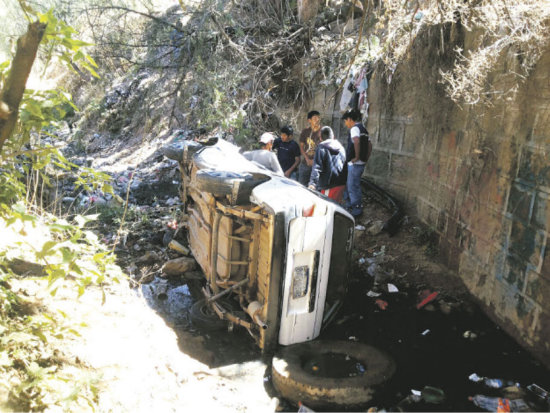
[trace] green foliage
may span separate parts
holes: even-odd
[[[94,408],[97,402],[99,378],[61,365],[59,357],[63,352],[58,343],[79,333],[73,328],[67,315],[61,312],[57,315],[42,313],[36,314],[36,309],[29,303],[24,301],[7,288],[5,283],[0,283],[0,393],[7,393],[9,408],[16,411],[37,411],[56,406],[66,411],[79,411],[85,405]],[[0,269],[0,277],[6,277],[6,273]]]
[[[58,406],[66,410],[80,410],[77,406],[89,405],[93,408],[98,399],[97,379],[83,375],[75,370],[68,369],[57,356],[56,343],[78,333],[74,324],[64,313],[61,318],[43,312],[27,311],[28,305],[17,295],[12,292],[9,283],[14,276],[11,263],[18,260],[40,266],[47,277],[47,288],[53,296],[67,279],[76,284],[78,296],[82,295],[90,284],[102,286],[106,282],[118,281],[122,274],[114,262],[115,257],[88,227],[98,216],[76,216],[70,220],[48,214],[36,215],[22,201],[9,206],[4,203],[0,204],[0,230],[3,235],[0,246],[0,389],[9,390],[10,403],[15,410],[41,410]]]
[[[78,64],[90,73],[93,77],[100,78],[96,71],[98,67],[94,59],[83,50],[83,47],[91,46],[91,44],[72,37],[77,33],[75,29],[68,25],[63,21],[54,16],[54,10],[50,9],[46,14],[34,13],[40,22],[47,23],[46,31],[44,35],[43,42],[47,50],[46,66],[54,56],[65,62],[70,70],[77,72],[72,65]]]

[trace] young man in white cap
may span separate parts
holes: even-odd
[[[275,135],[268,132],[266,132],[261,135],[259,140],[262,146],[261,149],[257,150],[249,151],[242,154],[249,160],[257,163],[261,165],[270,170],[278,175],[285,176],[282,170],[276,155],[271,151],[273,144],[274,139],[275,141]]]

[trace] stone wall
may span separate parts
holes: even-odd
[[[448,99],[439,80],[439,68],[452,64],[450,50],[457,45],[467,50],[475,41],[475,35],[461,32],[455,27],[446,27],[444,31],[435,30],[417,39],[407,62],[401,64],[391,76],[381,68],[374,74],[369,86],[370,111],[367,125],[373,141],[374,149],[366,171],[366,175],[402,200],[410,214],[414,214],[437,231],[440,237],[440,254],[449,267],[458,273],[472,293],[478,298],[490,316],[521,343],[532,350],[546,365],[550,366],[550,73],[550,47],[512,99],[495,100],[491,106],[459,107]],[[516,85],[510,75],[518,66],[517,56],[512,52],[501,57],[498,68],[490,77],[494,89],[507,90]]]

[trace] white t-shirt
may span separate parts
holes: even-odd
[[[283,176],[284,174],[276,156],[273,152],[263,149],[249,151],[242,154],[249,160],[257,163],[263,166],[277,174]]]
[[[359,127],[355,126],[350,129],[350,134],[351,138],[354,143],[358,141],[360,139],[360,135],[361,133]],[[363,165],[366,163],[363,161],[359,160],[355,162],[351,162],[350,160],[349,164],[356,165]],[[357,153],[356,156],[358,155]]]

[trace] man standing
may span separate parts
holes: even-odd
[[[277,158],[283,171],[285,176],[294,180],[298,181],[297,168],[300,162],[300,147],[293,139],[293,130],[291,126],[286,126],[281,129],[281,138],[274,139],[273,150],[277,152]]]
[[[321,127],[320,122],[320,113],[315,110],[308,112],[307,119],[310,126],[301,132],[299,143],[302,160],[299,166],[299,181],[302,185],[307,186],[309,182],[316,146],[320,141],[320,131]]]
[[[275,154],[271,151],[275,137],[272,133],[266,132],[261,135],[259,140],[261,145],[262,145],[261,149],[245,152],[244,151],[243,156],[249,160],[257,163],[261,165],[275,173],[282,176],[283,172],[280,165],[278,160]]]
[[[366,162],[370,156],[371,146],[367,131],[361,122],[362,116],[358,110],[354,109],[345,112],[342,118],[346,126],[349,130],[347,147],[346,152],[346,157],[348,164],[348,171],[346,189],[344,196],[345,206],[355,218],[361,217],[363,211],[362,204],[361,177],[364,171]]]
[[[311,175],[308,187],[311,189],[316,189],[335,201],[340,202],[342,199],[346,183],[347,170],[346,159],[346,152],[341,143],[334,139],[334,133],[330,127],[325,126],[321,128],[321,141],[317,147],[314,158]]]

